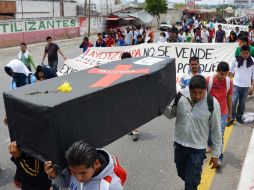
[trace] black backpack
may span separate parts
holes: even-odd
[[[214,110],[214,101],[213,96],[211,96],[208,92],[207,97],[207,101],[208,109],[211,113],[211,116]],[[177,106],[177,105],[179,101],[182,96],[182,94],[183,93],[179,92],[175,95],[175,101],[173,105],[176,106]]]
[[[31,78],[33,73],[29,73],[28,78],[27,76],[27,80],[28,84],[31,84]]]

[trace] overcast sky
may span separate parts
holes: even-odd
[[[219,4],[219,3],[223,4],[223,0],[203,0],[201,1],[196,1],[197,4]],[[186,1],[184,0],[169,0],[169,2],[173,2],[178,3],[182,2],[183,3]],[[225,3],[231,3],[234,1],[232,0],[225,0]],[[146,0],[137,0],[140,2],[144,2]],[[129,1],[134,1],[132,0],[126,0]]]

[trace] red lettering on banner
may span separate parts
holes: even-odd
[[[114,55],[114,52],[109,52],[108,59],[111,60],[112,59],[112,55]]]
[[[140,57],[141,56],[141,52],[140,49],[136,49],[138,50],[133,50],[132,54],[134,58],[135,57]]]
[[[120,55],[120,52],[114,52],[114,53],[111,59],[113,60],[114,59],[119,55]]]
[[[99,57],[99,59],[106,59],[107,58],[107,54],[109,53],[105,52],[102,52]],[[104,58],[103,56],[104,54]]]
[[[179,83],[180,82],[180,78],[178,77],[176,77],[176,83]]]
[[[95,51],[92,51],[88,56],[94,57]]]
[[[107,60],[108,58],[110,61],[111,57],[111,54],[112,56],[113,52],[108,52]]]
[[[91,51],[89,47],[83,55],[83,57],[89,54],[90,50]]]
[[[107,75],[90,86],[91,87],[95,88],[98,87],[107,87],[125,75],[136,74],[147,74],[149,73],[149,69],[143,69],[133,70],[129,70],[134,66],[132,65],[119,65],[114,68],[116,69],[110,70],[95,68],[91,69],[87,72],[90,74],[100,74]]]
[[[95,58],[98,58],[101,54],[101,52],[95,52],[96,54]]]

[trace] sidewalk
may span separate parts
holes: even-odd
[[[53,41],[55,43],[61,43],[74,41],[78,41],[82,42],[82,41],[84,37],[82,36],[83,37],[78,37],[70,39],[65,39]],[[38,46],[42,45],[44,46],[46,42],[46,39],[45,42],[41,42],[29,44],[26,44],[30,47]],[[0,50],[7,50],[16,49],[20,47],[18,46],[14,46],[10,47],[6,47],[0,48]],[[95,34],[92,35],[88,38],[94,43],[96,41],[97,37],[97,35]]]

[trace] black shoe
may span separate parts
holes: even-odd
[[[227,122],[226,125],[227,126],[231,126],[234,122],[234,120],[231,120]]]
[[[238,118],[237,121],[238,123],[243,124],[244,124],[244,120],[243,122],[242,118]]]
[[[129,134],[128,132],[128,135],[133,135],[133,134],[132,130]]]
[[[137,130],[133,130],[135,131],[132,131],[133,135],[132,140],[134,141],[138,141],[139,137],[139,133],[141,133]]]
[[[132,140],[134,141],[138,141],[139,137],[139,134],[133,134]]]

